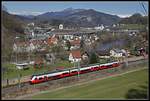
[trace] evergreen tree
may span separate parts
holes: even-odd
[[[71,44],[67,39],[66,44],[67,48],[68,46],[68,51],[70,51]]]
[[[98,58],[96,54],[94,53],[92,53],[90,57],[90,64],[93,64],[98,62]]]

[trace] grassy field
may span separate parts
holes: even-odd
[[[57,68],[62,67],[66,68],[73,67],[73,64],[72,64],[67,61],[61,61],[53,65],[44,66],[43,68],[38,69],[34,69],[33,66],[30,66],[29,69],[25,70],[18,70],[14,64],[4,64],[4,68],[5,67],[8,69],[7,72],[3,73],[5,80],[7,78],[11,79],[12,78],[17,78],[19,75],[19,71],[22,76],[26,76],[34,74],[36,74],[49,71],[53,70]]]
[[[44,93],[37,95],[32,96],[31,99],[91,99],[89,98],[94,99],[125,99],[127,98],[126,95],[131,95],[130,92],[127,91],[135,89],[140,89],[140,86],[145,85],[147,86],[148,84],[148,69],[144,69],[142,70],[136,71],[121,75],[116,77],[108,78],[101,80],[95,81],[90,83],[79,85],[66,88],[64,88],[60,90],[53,91]],[[141,93],[136,93],[139,94],[140,94]],[[137,95],[139,96],[141,95]]]

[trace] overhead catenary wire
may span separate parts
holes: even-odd
[[[146,9],[143,3],[144,2],[139,2],[139,3],[142,8],[143,10],[144,8],[144,12],[142,9],[142,13],[145,15],[147,15],[148,14]]]
[[[141,3],[144,10],[147,16],[147,11],[143,3]]]

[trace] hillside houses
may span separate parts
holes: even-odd
[[[50,52],[48,53],[43,53],[46,54],[50,54],[57,55],[53,57],[57,57],[61,59],[63,58],[61,56],[57,56],[59,53],[55,52],[55,49],[52,51],[54,45],[54,49],[56,45],[56,48],[60,46],[64,48],[64,52],[62,51],[61,55],[62,53],[63,55],[65,51],[66,52],[68,56],[67,56],[69,61],[74,62],[80,61],[79,62],[89,59],[87,54],[81,54],[80,50],[85,51],[86,51],[90,54],[93,50],[93,46],[94,47],[98,46],[98,43],[100,39],[100,36],[101,32],[99,32],[93,29],[87,29],[83,28],[76,30],[78,29],[60,29],[50,30],[46,28],[35,27],[34,30],[33,36],[38,36],[42,38],[36,38],[36,37],[29,39],[28,38],[28,42],[14,43],[14,51],[21,52],[31,52],[35,51],[40,52],[45,50],[49,50],[45,52]],[[124,52],[121,50],[117,49],[113,49],[107,52],[104,49],[104,52],[98,51],[96,51],[97,55],[104,57],[122,57],[124,56]],[[52,56],[47,55],[47,60],[50,64],[52,62]],[[44,36],[43,38],[41,37]],[[69,56],[68,54],[69,51]]]
[[[43,40],[49,37],[50,35],[51,37],[51,28],[50,27],[42,28],[34,25],[34,23],[32,23],[28,24],[25,28],[24,33],[26,34],[26,38],[29,39],[34,39],[41,40],[39,39]]]
[[[22,42],[18,42],[14,43],[13,47],[13,51],[16,52],[20,53],[25,52],[31,52],[35,50],[37,51],[41,51],[41,49],[45,47],[46,43],[46,41],[44,40],[29,40],[31,41]]]
[[[13,51],[18,52],[31,52],[35,50],[38,51],[42,51],[46,49],[46,47],[50,46],[55,45],[59,42],[58,41],[57,37],[53,36],[48,37],[47,39],[43,40],[32,39],[25,42],[18,42],[14,43],[13,47]]]
[[[68,40],[73,40],[74,36],[75,30],[54,30],[52,31],[53,35],[56,35],[59,39]]]
[[[119,50],[121,49],[114,49],[110,50],[110,56],[115,57],[120,57],[129,56],[129,52],[123,49]]]

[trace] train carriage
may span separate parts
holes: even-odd
[[[100,64],[96,64],[80,68],[73,68],[66,70],[57,71],[46,73],[41,74],[37,75],[33,75],[31,78],[30,83],[33,84],[44,82],[49,80],[53,80],[62,78],[76,75],[79,73],[80,74],[82,74],[95,71],[106,69],[111,68],[118,67],[120,65],[119,62],[111,62],[113,63]]]

